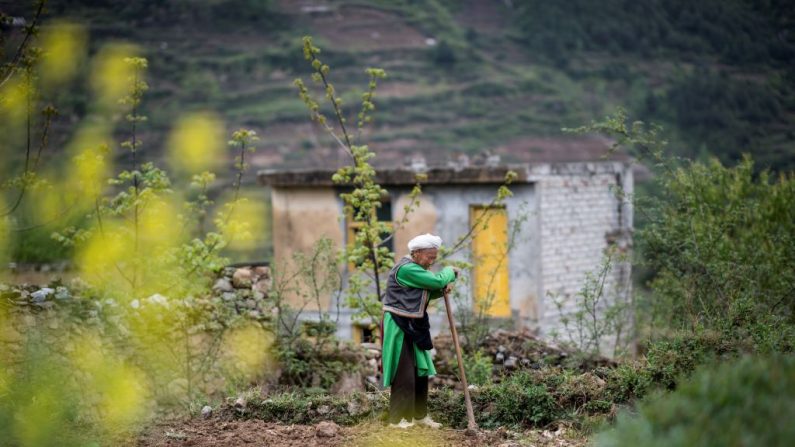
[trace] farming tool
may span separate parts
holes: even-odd
[[[449,290],[445,289],[444,294],[445,305],[456,353],[460,376],[463,385],[468,422],[468,430],[476,430],[478,427],[474,417],[473,407],[471,401],[469,390],[463,363],[462,353],[454,320],[450,303],[449,294]]]

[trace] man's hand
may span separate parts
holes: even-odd
[[[454,272],[456,280],[460,275],[461,271],[459,268],[453,267],[452,268]]]
[[[450,293],[453,289],[453,284],[451,283],[445,286],[443,293],[446,294]]]

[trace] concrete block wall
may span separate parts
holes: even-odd
[[[548,165],[530,169],[531,177],[537,182],[540,241],[540,273],[541,291],[539,328],[542,334],[548,336],[556,331],[562,332],[561,316],[577,311],[577,296],[583,287],[588,273],[598,274],[608,245],[614,241],[625,245],[631,231],[632,213],[630,201],[621,196],[621,190],[626,194],[632,194],[632,175],[628,165],[621,163],[571,163],[558,165]],[[605,296],[613,300],[618,295],[625,296],[629,283],[628,264],[615,264],[605,283]],[[553,294],[562,304],[560,311],[552,298]]]

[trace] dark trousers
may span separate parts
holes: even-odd
[[[408,337],[404,336],[399,360],[396,373],[391,386],[389,417],[389,423],[399,423],[402,418],[410,422],[413,419],[423,419],[427,414],[428,390],[428,376],[422,377],[418,376],[413,346]]]

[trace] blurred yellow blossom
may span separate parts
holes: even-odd
[[[57,382],[43,383],[41,387],[32,392],[30,397],[15,413],[15,423],[14,432],[22,447],[35,447],[48,444],[58,438],[58,433],[63,429],[65,408],[60,402],[60,397],[57,388]]]
[[[224,349],[227,368],[243,376],[242,379],[249,381],[266,372],[274,365],[270,350],[273,342],[273,336],[258,325],[252,323],[227,333],[224,339]]]
[[[147,415],[147,403],[148,391],[143,373],[121,361],[104,346],[102,340],[96,333],[88,333],[76,338],[73,342],[76,348],[72,355],[72,363],[76,371],[80,372],[81,387],[93,394],[85,403],[93,407],[83,409],[91,412],[108,434],[124,433],[132,428]]]
[[[113,44],[105,47],[94,57],[91,84],[99,106],[103,108],[115,108],[121,99],[127,95],[131,89],[130,78],[134,75],[135,68],[124,60],[138,54],[137,47],[127,44]]]
[[[72,79],[85,58],[86,42],[86,33],[83,27],[74,23],[66,22],[57,22],[44,29],[41,36],[41,45],[43,52],[40,60],[38,73],[45,89],[58,86]]]
[[[19,131],[27,114],[27,99],[30,92],[30,88],[24,80],[22,76],[18,75],[10,78],[8,82],[0,86],[0,123],[4,129],[15,129]]]
[[[139,214],[139,239],[144,251],[148,251],[152,254],[174,247],[181,243],[182,228],[179,224],[180,219],[179,212],[183,207],[174,197],[167,199],[160,197],[150,198]]]
[[[130,237],[127,237],[122,229],[123,223],[104,219],[102,228],[96,228],[86,242],[80,246],[75,258],[75,264],[82,275],[102,289],[109,291],[127,290],[130,272],[124,273],[125,262],[133,252],[133,242]]]
[[[228,242],[228,246],[233,249],[247,249],[257,245],[257,243],[267,237],[269,230],[267,220],[268,209],[264,201],[253,195],[251,197],[243,195],[236,200],[232,199],[223,206],[216,221],[222,233]]]
[[[186,115],[180,118],[175,125],[168,142],[168,151],[170,164],[177,170],[195,173],[212,168],[223,160],[222,150],[224,149],[223,124],[219,118],[214,114],[206,112],[199,112]]]

